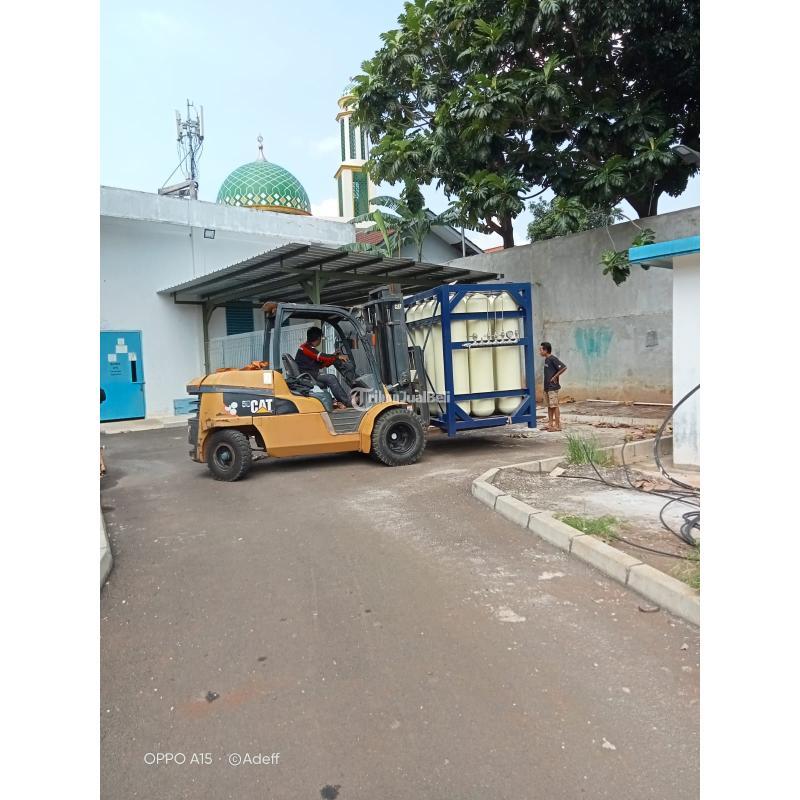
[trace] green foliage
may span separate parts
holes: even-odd
[[[604,466],[609,465],[613,462],[609,454],[601,450],[600,446],[595,438],[591,437],[587,438],[582,435],[567,433],[567,455],[566,460],[568,464],[576,465],[593,463],[599,466]]]
[[[355,77],[356,118],[374,142],[369,167],[373,180],[393,182],[409,178],[419,184],[437,183],[471,227],[502,235],[506,247],[513,245],[512,223],[536,187],[551,188],[558,197],[575,198],[585,207],[613,208],[624,197],[642,217],[656,212],[659,194],[680,195],[695,167],[683,164],[669,148],[680,142],[699,150],[699,0],[616,0],[415,0],[405,3],[396,28],[381,35],[382,46]]]
[[[388,196],[379,196],[370,200],[371,205],[382,207],[391,211],[383,211],[379,208],[349,220],[353,223],[372,221],[374,225],[366,229],[366,232],[380,231],[383,238],[383,246],[363,245],[363,249],[382,253],[387,256],[397,256],[401,247],[408,242],[413,243],[417,252],[417,261],[421,261],[424,242],[433,227],[440,225],[451,225],[458,221],[460,215],[453,209],[448,209],[437,216],[424,207],[424,198],[417,184],[408,181],[399,198]],[[349,245],[348,249],[357,249]]]
[[[561,198],[557,197],[549,201],[539,200],[530,204],[529,209],[533,216],[533,220],[527,228],[528,236],[533,242],[571,234],[610,225],[622,219],[624,215],[618,207],[609,208],[596,205],[588,208],[582,204],[578,198]]]
[[[577,515],[565,515],[558,517],[561,521],[585,534],[598,536],[603,539],[610,540],[617,538],[616,527],[618,521],[615,517],[606,515],[598,518],[585,517]]]
[[[356,217],[351,220],[352,223],[371,221],[375,224],[367,228],[366,232],[380,231],[384,242],[380,245],[359,242],[351,243],[341,248],[346,250],[377,253],[386,257],[392,257],[396,255],[404,242],[400,238],[397,228],[390,228],[398,218],[390,215],[385,215],[380,209]],[[376,198],[370,202],[374,203],[385,198]]]
[[[603,252],[601,256],[601,263],[604,275],[610,274],[615,284],[620,285],[630,276],[629,249],[619,250],[610,249]],[[655,234],[653,230],[646,228],[638,232],[629,247],[637,247],[653,243],[655,239]],[[649,269],[646,266],[642,268]]]

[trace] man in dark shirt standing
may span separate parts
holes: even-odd
[[[548,415],[548,431],[561,431],[559,400],[558,394],[560,389],[559,377],[568,368],[552,352],[552,344],[545,341],[540,344],[540,354],[544,359],[544,389]]]
[[[322,339],[322,331],[319,327],[313,326],[307,330],[307,341],[300,345],[295,358],[301,373],[308,373],[320,384],[328,388],[339,406],[352,407],[352,401],[334,374],[320,373],[321,369],[331,366],[338,360],[347,361],[347,356],[338,353],[331,355],[320,353],[318,349]]]

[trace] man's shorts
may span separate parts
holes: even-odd
[[[545,396],[547,407],[551,408],[559,406],[559,390],[553,391],[546,391]]]

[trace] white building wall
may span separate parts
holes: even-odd
[[[677,402],[700,382],[700,255],[697,253],[673,258],[673,404]],[[699,391],[682,405],[673,418],[673,460],[675,464],[700,466],[699,440]]]
[[[429,233],[423,242],[422,259],[423,261],[436,264],[446,264],[450,261],[459,256],[461,252],[460,245],[456,250],[433,233]],[[400,248],[399,255],[400,257],[417,259],[417,253],[415,243],[406,243]]]
[[[102,187],[100,233],[101,330],[141,330],[146,412],[147,417],[173,414],[173,399],[186,397],[185,383],[204,372],[201,307],[175,304],[170,296],[158,295],[158,291],[232,264],[290,242],[313,243],[336,247],[355,240],[354,226],[342,222],[271,212],[263,212],[112,188]],[[217,309],[209,325],[209,337],[226,335],[224,309]],[[203,238],[204,228],[214,229],[214,239]],[[262,326],[260,315],[253,314],[258,327]]]

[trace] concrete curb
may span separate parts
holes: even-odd
[[[495,468],[486,472],[473,482],[472,487],[472,495],[494,510],[498,497],[505,496],[505,493],[496,488],[491,482],[499,468]]]
[[[571,554],[677,616],[695,625],[700,625],[700,597],[698,592],[677,579],[648,565],[602,541],[581,532],[555,518],[552,513],[537,509],[495,487],[492,482],[501,470],[514,468],[541,474],[551,471],[563,458],[548,459],[490,469],[472,482],[472,495],[512,522],[529,530],[551,544]],[[645,440],[626,447],[626,464],[647,459],[655,440]],[[617,463],[621,446],[601,448],[611,453]],[[636,445],[642,445],[636,452]]]
[[[100,513],[100,587],[102,588],[109,575],[113,565],[113,558],[110,545],[105,527],[105,523],[101,511]]]

